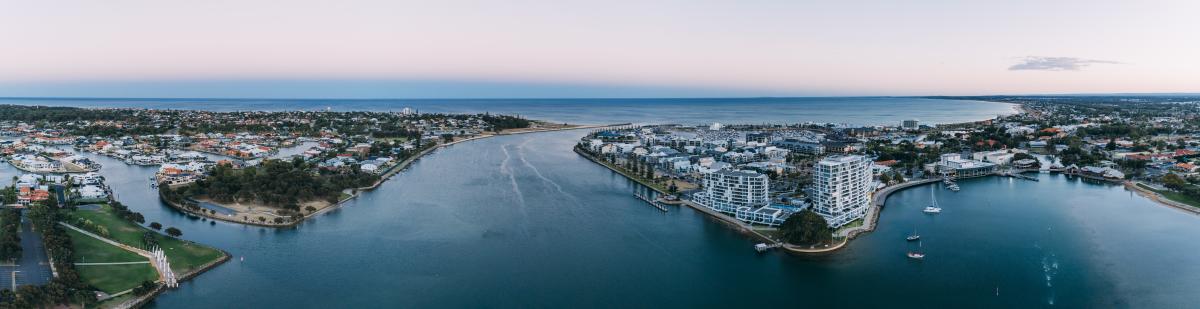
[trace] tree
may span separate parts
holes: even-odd
[[[156,222],[151,222],[149,225],[149,227],[156,230],[160,230],[162,227],[162,225],[160,223]]]
[[[832,235],[833,231],[823,217],[808,209],[805,209],[798,213],[792,215],[781,225],[779,229],[785,242],[798,245],[817,245],[828,244],[832,242]]]
[[[134,288],[132,292],[136,295],[144,295],[154,290],[157,286],[155,283],[148,281],[143,281],[140,285]]]
[[[1106,144],[1105,149],[1111,151],[1116,150],[1117,148],[1117,144],[1115,143],[1115,139],[1110,139],[1110,141]]]
[[[178,238],[179,237],[183,235],[182,231],[174,227],[170,227],[166,229],[166,233],[170,236]]]
[[[1161,177],[1161,181],[1164,185],[1166,187],[1173,190],[1181,190],[1187,186],[1187,182],[1183,179],[1177,175],[1173,173],[1169,173]]]
[[[891,182],[891,177],[889,177],[887,173],[881,173],[879,177],[880,182],[884,183],[885,184],[890,184]]]

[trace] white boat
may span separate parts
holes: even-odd
[[[934,189],[935,190],[931,190],[931,206],[927,206],[927,207],[923,209],[923,212],[930,214],[935,214],[940,213],[942,209],[941,208],[937,206],[937,202],[936,197],[933,193],[937,191]],[[932,186],[931,189],[933,188]]]
[[[924,252],[919,251],[922,246],[923,245],[919,242],[918,244],[919,248],[917,251],[908,251],[906,256],[912,259],[922,260],[925,256]]]
[[[906,238],[907,241],[915,241],[920,239],[920,235],[916,233],[916,229],[914,226],[913,232],[909,234]]]

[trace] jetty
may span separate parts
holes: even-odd
[[[1010,171],[1006,171],[1004,172],[997,172],[998,177],[999,176],[1008,177],[1027,180],[1035,181],[1039,181],[1039,179],[1035,177],[1026,175],[1019,173],[1015,173]]]
[[[666,212],[669,210],[667,208],[659,203],[658,202],[638,193],[634,193],[633,196],[641,200],[646,202],[652,206],[664,212]]]
[[[763,252],[767,251],[771,249],[778,248],[783,246],[783,244],[779,242],[778,242],[770,244],[762,243],[757,243],[754,247],[757,252]]]

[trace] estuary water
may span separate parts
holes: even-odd
[[[1040,182],[992,177],[960,181],[961,192],[952,192],[931,184],[893,193],[881,216],[878,230],[856,239],[844,250],[822,257],[799,257],[777,252],[755,253],[748,238],[695,211],[680,207],[664,213],[632,197],[642,187],[570,151],[584,131],[562,131],[482,139],[437,150],[379,187],[336,210],[289,229],[249,227],[188,217],[160,203],[148,181],[155,168],[130,166],[105,157],[96,157],[117,198],[153,221],[181,228],[185,238],[221,248],[233,254],[234,259],[157,298],[155,308],[207,308],[618,307],[750,307],[754,306],[925,307],[1191,307],[1199,300],[1200,264],[1193,262],[1200,246],[1192,236],[1200,233],[1200,217],[1142,199],[1120,187],[1089,183],[1059,175],[1039,174]],[[874,118],[873,123],[890,123],[923,113],[898,110],[898,116]],[[933,217],[919,212],[935,198],[945,211]],[[654,121],[649,118],[604,118],[595,123]],[[907,250],[923,250],[928,256],[923,262],[905,258]],[[768,114],[808,114],[802,104],[784,112],[756,111]],[[703,121],[739,122],[747,120],[713,115]],[[914,230],[923,235],[920,245],[903,240]],[[813,121],[834,122],[846,118],[836,115]]]

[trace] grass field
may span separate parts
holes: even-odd
[[[174,272],[180,273],[196,269],[203,265],[221,258],[223,253],[216,249],[155,233],[157,241],[166,254]],[[85,218],[108,229],[111,239],[131,246],[143,248],[142,237],[144,232],[152,230],[125,220],[116,216],[108,205],[104,205],[99,211],[87,210],[76,210],[71,214],[76,217]]]
[[[1156,190],[1150,187],[1140,184],[1137,185],[1143,188],[1160,194],[1168,199],[1194,207],[1200,208],[1200,201],[1199,201],[1181,193],[1169,190]]]
[[[147,264],[109,265],[77,265],[76,267],[83,281],[106,293],[116,293],[136,287],[144,281],[156,281],[158,277],[157,273],[151,265]],[[70,229],[65,230],[71,238],[74,251],[75,262],[83,263],[130,262],[149,261],[146,258]]]

